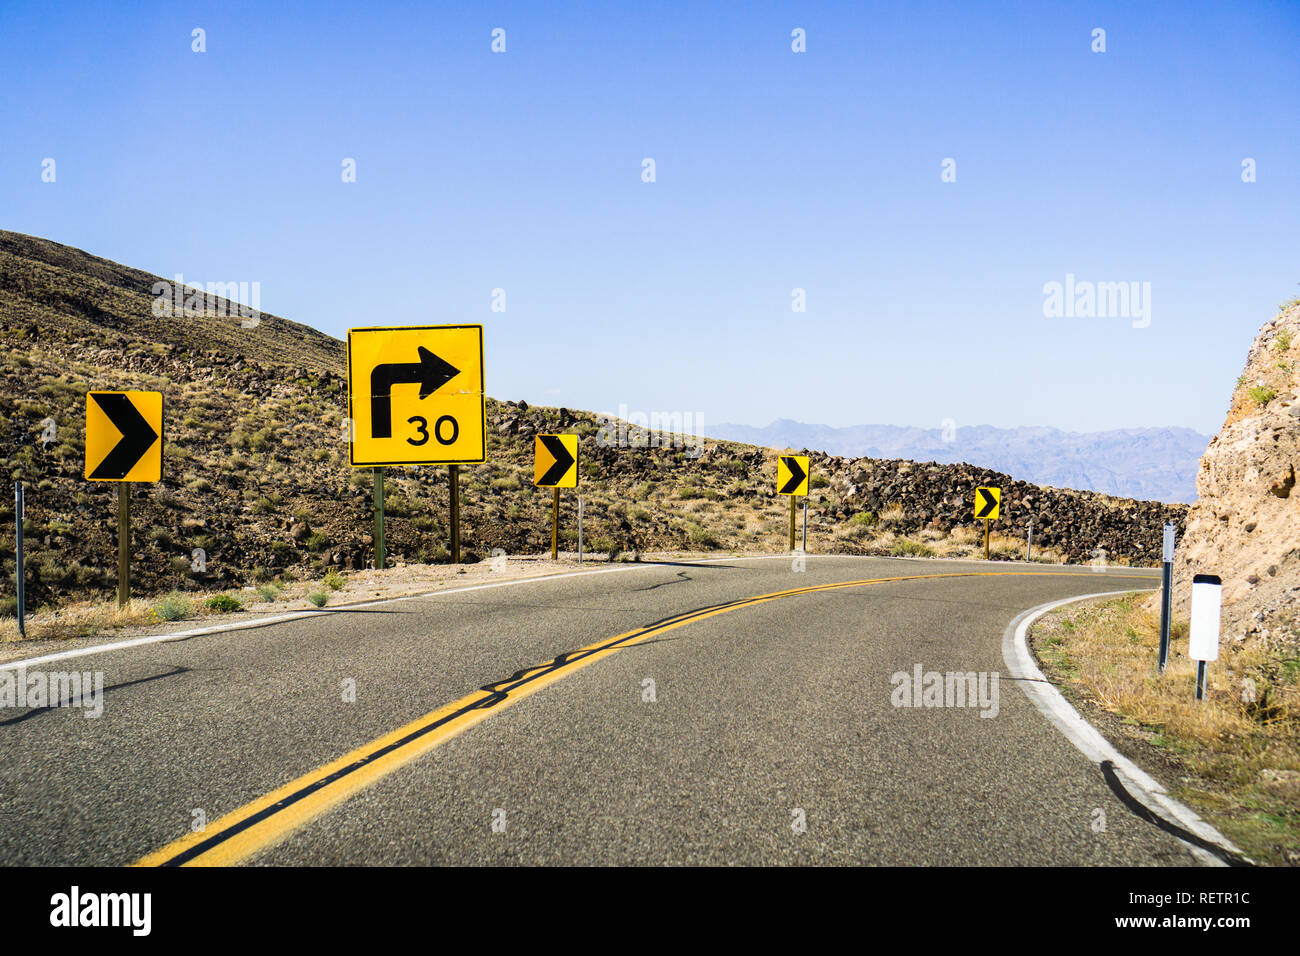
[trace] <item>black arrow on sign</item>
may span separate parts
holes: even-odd
[[[159,438],[159,434],[151,427],[126,394],[104,394],[91,392],[91,396],[117,429],[122,433],[122,438],[94,470],[89,477],[95,480],[122,480]]]
[[[784,486],[780,489],[780,493],[785,494],[792,494],[800,487],[807,476],[803,469],[799,463],[797,458],[782,456],[782,460],[791,473],[791,477]]]
[[[461,371],[421,346],[418,351],[420,361],[412,363],[389,363],[376,366],[371,373],[371,437],[376,438],[388,438],[392,436],[391,415],[391,389],[394,384],[420,383],[419,399],[426,398]]]
[[[976,518],[984,518],[997,506],[998,502],[997,498],[986,488],[979,488],[978,491],[983,500],[981,504],[977,509]]]
[[[539,436],[543,444],[555,459],[554,463],[542,477],[538,483],[539,486],[552,487],[558,484],[564,477],[575,462],[575,458],[570,453],[559,436],[547,435]]]

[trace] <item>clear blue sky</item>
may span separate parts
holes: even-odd
[[[261,308],[342,337],[349,325],[484,322],[490,394],[598,410],[693,411],[709,422],[764,423],[779,416],[824,423],[1051,425],[1079,429],[1175,424],[1216,431],[1253,335],[1281,301],[1300,292],[1300,3],[493,4],[0,3],[0,224],[166,276],[261,283]],[[1142,330],[1123,318],[1045,318],[1043,286],[1070,273],[1080,280],[1151,282],[1151,324]],[[807,313],[791,312],[792,288],[806,289]],[[357,160],[357,183],[340,181],[343,158]],[[506,30],[507,53],[491,53],[491,30]],[[790,51],[793,28],[806,30],[807,53]],[[941,162],[956,159],[957,182],[940,182]],[[193,28],[206,30],[207,53],[191,52]],[[43,158],[56,159],[57,182],[41,182]],[[657,182],[641,182],[642,158],[655,159]],[[1241,182],[1243,158],[1257,161],[1257,182]],[[496,287],[506,289],[507,312],[489,311]],[[1106,29],[1106,53],[1091,52],[1095,27]]]

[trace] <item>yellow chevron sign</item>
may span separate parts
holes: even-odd
[[[808,456],[779,455],[777,466],[777,494],[800,496],[807,495],[808,491],[810,470]]]
[[[1001,487],[978,487],[975,500],[975,518],[982,519],[995,520],[999,518],[1000,510]]]
[[[163,433],[163,396],[161,392],[135,391],[91,391],[86,395],[85,478],[94,481],[141,482],[157,482],[161,480]]]
[[[535,442],[535,471],[534,484],[539,487],[574,488],[578,485],[578,444],[579,436],[575,434],[549,435],[537,435]]]

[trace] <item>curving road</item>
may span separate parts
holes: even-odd
[[[1067,596],[1157,585],[1156,571],[815,556],[797,574],[789,557],[632,566],[398,601],[238,631],[133,647],[49,664],[50,669],[102,670],[106,686],[103,717],[87,720],[78,709],[0,710],[0,863],[9,864],[641,864],[1188,864],[1197,862],[1184,843],[1126,810],[1097,769],[1037,710],[1009,675],[1001,651],[1006,626],[1020,611]],[[896,707],[918,669],[984,675],[985,698],[964,706]]]

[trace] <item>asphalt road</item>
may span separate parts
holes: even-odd
[[[1007,673],[1000,646],[1007,624],[1022,610],[1066,596],[1156,585],[1154,571],[811,556],[798,574],[787,557],[693,565],[648,565],[383,604],[257,628],[125,649],[46,665],[46,669],[103,671],[103,716],[89,720],[76,708],[0,711],[0,864],[118,864],[142,860],[267,864],[1194,864],[1184,844],[1125,810],[1097,770],[1032,704]],[[896,675],[916,669],[1000,674],[996,706],[898,707]],[[876,582],[741,604],[644,631],[645,625],[754,596],[854,581]],[[623,643],[547,671],[526,669],[631,632]],[[519,688],[483,707],[484,686]],[[468,697],[479,705],[424,716]],[[321,773],[319,769],[358,749],[362,756]],[[414,740],[389,735],[408,724],[418,731]]]

